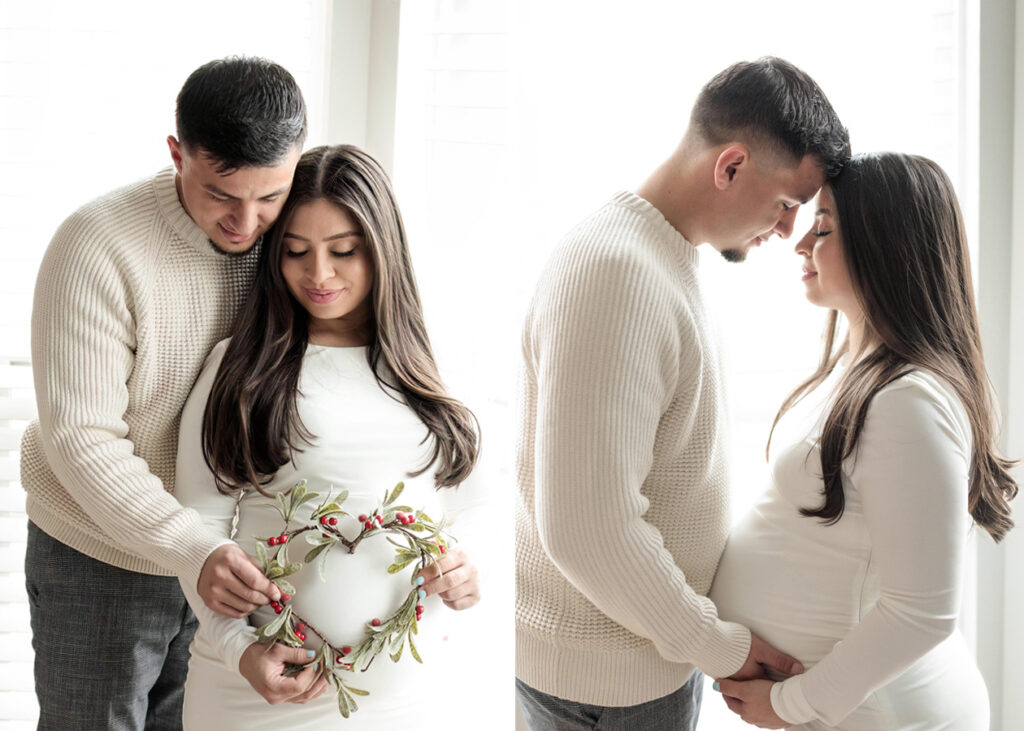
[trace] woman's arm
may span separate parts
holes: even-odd
[[[237,498],[220,493],[202,454],[201,439],[203,414],[220,363],[226,349],[227,341],[221,341],[211,352],[184,407],[181,418],[176,473],[175,495],[182,504],[198,512],[208,531],[225,539],[231,538],[231,526],[236,510]],[[182,576],[181,583],[184,594],[203,628],[203,635],[212,641],[217,654],[227,667],[237,672],[242,654],[256,640],[255,631],[246,620],[223,616],[210,609],[199,596],[195,583]]]
[[[814,667],[771,688],[773,711],[793,724],[819,719],[830,725],[838,724],[872,692],[890,682],[954,631],[960,604],[963,556],[970,526],[967,499],[972,438],[965,411],[951,390],[931,374],[912,373],[883,390],[872,401],[845,487],[860,496],[871,547],[870,559],[880,579],[880,594],[877,603],[849,633]]]

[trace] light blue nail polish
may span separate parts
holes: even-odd
[[[424,577],[420,576],[419,575],[416,579],[416,584],[417,586],[421,586],[423,585],[425,581]]]
[[[315,662],[313,666],[314,671],[318,670],[319,666],[319,662]]]
[[[721,691],[720,685],[719,681],[714,681],[712,686],[714,691],[722,692]]]
[[[315,653],[313,650],[307,650],[306,654],[307,658],[311,658],[310,659],[314,657]]]
[[[418,599],[422,599],[426,597],[426,592],[422,589],[418,591]]]

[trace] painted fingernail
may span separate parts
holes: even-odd
[[[720,685],[719,681],[714,681],[712,687],[714,691],[722,692],[721,691]]]
[[[311,650],[307,650],[306,654],[307,658],[313,658],[315,654],[315,652]]]

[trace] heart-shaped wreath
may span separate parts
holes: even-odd
[[[372,513],[357,516],[363,528],[353,540],[338,531],[338,516],[349,515],[341,506],[348,496],[347,489],[336,496],[328,494],[310,516],[313,523],[297,528],[290,527],[299,507],[320,497],[319,493],[309,492],[303,479],[289,491],[276,495],[277,507],[284,520],[284,531],[275,537],[256,537],[256,553],[265,575],[279,587],[282,593],[281,601],[271,605],[278,616],[256,629],[259,642],[267,644],[277,641],[292,647],[302,647],[308,629],[323,641],[315,659],[329,683],[335,689],[340,713],[345,718],[358,709],[354,695],[366,696],[368,692],[345,684],[340,672],[365,671],[379,654],[386,649],[392,661],[398,662],[407,643],[414,660],[423,663],[412,639],[423,616],[424,580],[418,573],[446,553],[448,544],[443,531],[445,522],[435,523],[425,512],[394,503],[405,488],[402,481],[384,495],[382,503]],[[296,613],[288,603],[296,589],[286,578],[300,571],[304,565],[316,561],[321,580],[326,580],[326,554],[340,545],[352,554],[365,538],[387,534],[387,540],[396,546],[396,559],[386,570],[393,575],[412,565],[411,590],[397,610],[386,618],[373,618],[366,623],[366,638],[356,647],[333,645],[325,635]],[[292,540],[301,534],[312,547],[301,562],[289,562],[287,552]]]

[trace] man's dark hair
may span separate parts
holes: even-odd
[[[736,63],[715,76],[701,90],[691,114],[691,125],[712,145],[746,137],[762,141],[793,158],[797,163],[808,153],[820,159],[828,179],[834,177],[850,158],[849,135],[822,90],[809,75],[785,60],[774,57],[763,57],[755,61]]]
[[[223,174],[245,167],[264,167],[280,163],[294,147],[301,149],[307,133],[306,107],[301,91],[292,75],[282,67],[266,59],[250,57],[230,57],[209,62],[192,72],[178,94],[176,108],[177,137],[183,146],[218,162],[217,172]]]

